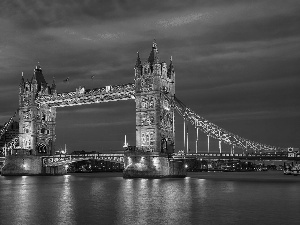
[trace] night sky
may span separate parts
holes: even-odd
[[[31,79],[35,67],[39,61],[48,85],[55,76],[58,93],[73,91],[80,86],[93,88],[134,82],[134,67],[138,50],[143,62],[147,59],[151,50],[153,40],[156,39],[161,60],[168,62],[172,55],[176,74],[176,96],[189,107],[208,120],[231,132],[251,140],[280,147],[300,147],[300,141],[300,1],[278,1],[274,0],[244,1],[178,1],[57,1],[40,0],[34,1],[9,1],[1,0],[0,8],[0,124],[4,124],[13,114],[18,107],[18,87],[23,71],[25,79]],[[135,144],[135,101],[124,101],[63,108],[57,108],[57,135],[56,148],[62,148],[66,143],[68,151],[79,150],[108,152],[122,149],[125,133],[130,145]],[[183,120],[176,114],[176,150],[183,148]],[[190,124],[189,129],[191,150],[194,152],[195,130]],[[203,134],[200,138],[201,151],[205,151],[206,138]],[[68,76],[70,82],[63,82]]]

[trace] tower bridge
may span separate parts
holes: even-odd
[[[19,109],[0,130],[0,141],[4,139],[5,144],[1,146],[7,161],[2,171],[3,175],[26,174],[41,174],[42,167],[59,167],[78,158],[71,156],[60,158],[55,157],[55,146],[56,108],[124,100],[136,100],[136,146],[131,149],[127,149],[123,157],[118,157],[125,164],[124,177],[151,177],[186,176],[182,161],[170,156],[175,153],[175,111],[184,118],[184,151],[189,154],[188,139],[186,130],[186,122],[190,122],[195,128],[197,133],[196,148],[198,154],[199,131],[207,135],[208,141],[208,151],[210,138],[216,139],[219,143],[220,153],[222,144],[226,144],[236,148],[258,152],[279,152],[281,148],[248,140],[230,132],[205,119],[181,102],[175,94],[175,70],[171,56],[170,63],[160,62],[157,44],[154,42],[148,59],[143,64],[138,53],[134,70],[134,83],[123,84],[92,89],[87,89],[80,87],[73,92],[63,93],[57,93],[55,79],[50,86],[46,81],[40,65],[36,66],[31,80],[25,80],[23,74],[19,88]],[[18,132],[12,132],[12,125],[17,119],[18,115]],[[26,161],[29,166],[25,168],[20,165]],[[13,135],[7,135],[10,131]],[[64,173],[62,168],[60,173]]]

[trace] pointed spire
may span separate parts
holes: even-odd
[[[169,70],[172,72],[174,71],[173,61],[172,60],[172,55],[170,58]]]
[[[34,71],[33,76],[31,81],[33,82],[31,83],[37,83],[36,71],[38,70],[34,69]],[[37,69],[37,66],[36,67]]]
[[[137,58],[135,67],[139,67],[141,64],[140,55],[139,57],[139,52],[137,52]]]
[[[25,82],[23,74],[23,73],[22,71],[22,76],[20,86],[24,86]]]
[[[36,70],[41,70],[41,67],[39,61],[36,67]]]
[[[153,44],[153,46],[152,47],[156,49],[157,49],[157,46],[156,39],[154,39]]]
[[[56,89],[55,77],[53,77],[52,88],[52,89]]]
[[[157,63],[159,63],[159,57],[158,50],[155,38],[152,46],[152,49],[149,56],[148,61],[148,62],[152,64]]]
[[[170,58],[170,62],[167,74],[168,74],[169,79],[170,78],[172,73],[174,72],[174,68],[172,59],[172,55]]]
[[[45,89],[47,88],[47,82],[46,82],[42,72],[42,71],[39,61],[36,67],[35,66],[34,73],[32,79],[32,83],[36,83],[38,85],[37,87],[37,91],[40,91],[42,88]]]

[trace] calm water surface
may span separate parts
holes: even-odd
[[[300,176],[286,176],[279,172],[253,172],[249,173],[190,173],[186,179],[123,179],[121,173],[106,173],[78,174],[53,177],[49,176],[45,177],[41,176],[31,177],[26,176],[18,177],[0,177],[0,224],[27,224],[31,225],[50,224],[154,224],[225,224],[300,224]]]

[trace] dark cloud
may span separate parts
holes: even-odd
[[[147,60],[153,39],[157,40],[161,60],[168,62],[172,54],[176,72],[176,95],[187,105],[206,118],[228,130],[250,139],[281,146],[300,146],[299,103],[297,96],[300,96],[299,85],[300,29],[300,3],[296,1],[211,1],[207,0],[197,1],[101,1],[91,0],[77,1],[73,0],[61,1],[0,1],[0,124],[4,123],[18,106],[18,87],[22,71],[26,79],[31,79],[35,65],[40,61],[45,77],[49,84],[55,76],[58,92],[66,92],[73,91],[79,86],[90,88],[133,82],[134,74],[133,68],[136,58],[136,51],[140,52],[142,60]],[[124,134],[128,135],[130,144],[135,142],[135,111],[134,100],[130,103],[120,102],[57,109],[57,147],[67,143],[74,150],[81,148],[93,150],[121,148]],[[182,135],[181,119],[177,118],[177,149],[182,148]],[[63,82],[69,76],[69,82]]]

